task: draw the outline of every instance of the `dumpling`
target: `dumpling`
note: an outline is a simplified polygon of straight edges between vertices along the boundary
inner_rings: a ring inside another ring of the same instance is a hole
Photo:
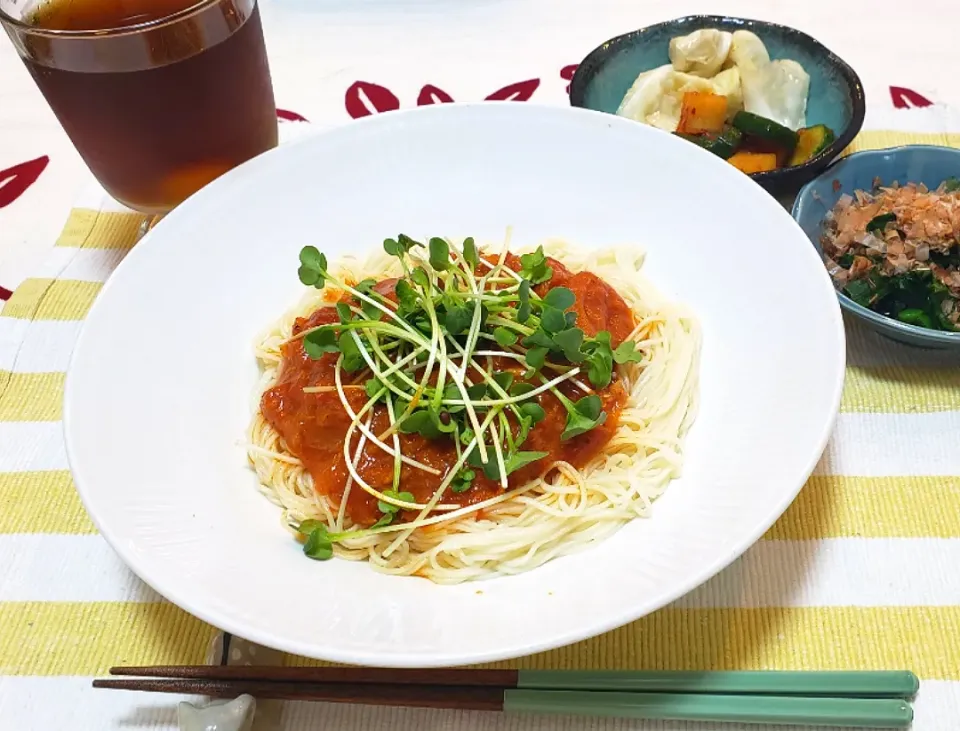
[[[714,76],[711,81],[714,87],[714,93],[721,95],[726,97],[728,102],[728,118],[732,118],[735,113],[743,108],[743,99],[741,77],[739,69],[736,66],[722,71]]]
[[[651,114],[657,106],[662,95],[662,84],[667,75],[673,73],[673,67],[668,64],[640,74],[636,79],[624,97],[616,113],[622,116],[642,122],[647,122],[647,116]]]
[[[777,60],[758,70],[741,71],[741,78],[744,107],[746,111],[765,117],[791,129],[796,130],[805,126],[805,116],[809,86],[809,76],[799,63],[791,60]]]
[[[809,76],[800,64],[792,60],[781,60],[771,61],[764,45],[756,35],[748,31],[738,31],[733,34],[732,47],[727,61],[739,69],[743,100],[743,108],[747,111],[772,120],[795,131],[804,126],[809,83]]]
[[[680,36],[670,40],[668,52],[672,66],[677,71],[705,78],[713,77],[719,71],[726,60],[731,49],[733,34],[715,29],[700,29],[686,36]]]
[[[714,81],[689,74],[677,72],[670,64],[640,74],[622,101],[616,114],[669,131],[675,131],[679,123],[682,103],[684,93],[694,91],[716,93],[721,93]],[[731,86],[737,77],[728,74],[724,80]],[[728,90],[735,96],[739,94],[739,85]]]
[[[754,33],[747,31],[737,31],[732,34],[731,47],[725,65],[738,67],[741,71],[763,68],[770,63],[769,53],[761,40]]]

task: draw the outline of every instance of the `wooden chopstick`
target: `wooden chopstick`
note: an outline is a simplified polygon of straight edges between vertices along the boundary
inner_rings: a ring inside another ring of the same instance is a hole
[[[851,671],[847,672],[737,671],[690,672],[678,671],[568,671],[562,670],[530,671],[473,669],[396,669],[345,667],[209,666],[150,666],[146,667],[112,667],[109,674],[140,677],[334,684],[378,684],[432,686],[489,687],[505,689],[658,692],[834,697],[884,698],[910,699],[920,686],[916,675],[909,671]]]
[[[231,698],[244,693],[263,699],[302,700],[377,705],[437,708],[444,709],[503,710],[503,690],[495,687],[463,687],[369,683],[363,684],[334,683],[282,682],[255,680],[221,680],[178,678],[112,678],[93,680],[93,687],[208,696],[216,698]]]
[[[526,690],[483,687],[369,683],[362,684],[179,678],[112,678],[93,681],[95,687],[227,697],[248,693],[259,698],[393,706],[591,716],[657,720],[813,725],[852,728],[906,728],[914,715],[911,706],[902,699],[876,698],[790,697],[766,695],[733,695],[646,692]]]
[[[115,676],[205,679],[365,684],[372,683],[385,683],[403,685],[467,686],[507,688],[518,687],[519,670],[419,669],[396,669],[353,667],[304,667],[200,665],[196,666],[158,666],[112,667],[109,672]]]

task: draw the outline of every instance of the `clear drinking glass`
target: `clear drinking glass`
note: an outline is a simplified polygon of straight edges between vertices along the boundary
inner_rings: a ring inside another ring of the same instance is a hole
[[[130,208],[149,214],[164,214],[221,174],[278,144],[276,111],[257,0],[4,0],[0,0],[0,22],[71,140],[99,182],[116,199]]]

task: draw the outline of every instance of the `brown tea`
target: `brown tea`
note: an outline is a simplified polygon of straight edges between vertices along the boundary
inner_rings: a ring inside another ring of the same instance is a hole
[[[38,29],[75,31],[129,28],[118,33],[66,38],[53,35],[23,35],[19,49],[26,65],[75,146],[104,188],[120,202],[143,212],[166,212],[216,177],[277,144],[278,134],[274,99],[256,0],[53,0],[38,7],[27,19]]]

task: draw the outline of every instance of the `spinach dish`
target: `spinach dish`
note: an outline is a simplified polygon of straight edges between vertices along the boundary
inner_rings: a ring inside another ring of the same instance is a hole
[[[856,190],[853,195],[844,194],[826,217],[821,240],[825,262],[836,287],[855,302],[876,312],[908,324],[936,330],[957,331],[960,324],[960,181],[951,177],[932,190],[921,184],[913,183],[884,185],[878,179],[871,191]]]

